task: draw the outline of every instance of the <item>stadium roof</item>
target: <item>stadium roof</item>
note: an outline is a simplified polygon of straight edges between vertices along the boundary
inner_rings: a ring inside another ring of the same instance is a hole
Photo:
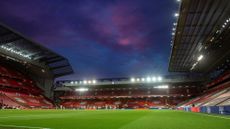
[[[230,0],[182,0],[179,12],[174,16],[177,17],[177,23],[174,23],[173,33],[172,31],[173,38],[172,43],[172,50],[169,65],[169,72],[187,72],[191,71],[200,72],[207,72],[218,66],[223,61],[229,60],[230,54],[230,46],[228,42],[230,41],[229,23],[230,23]]]
[[[60,55],[48,49],[29,39],[23,36],[19,33],[2,24],[0,24],[0,46],[1,52],[6,51],[9,55],[13,56],[18,59],[22,59],[26,61],[34,62],[48,66],[48,67],[52,72],[55,78],[56,77],[57,77],[73,73],[73,70],[67,59]]]
[[[113,87],[120,86],[118,87],[131,86],[146,86],[146,88],[150,86],[158,85],[172,85],[170,84],[177,85],[192,85],[196,84],[196,86],[200,86],[199,84],[204,81],[205,77],[201,75],[177,75],[173,74],[175,75],[156,76],[139,77],[123,78],[109,78],[97,79],[87,80],[89,79],[81,80],[60,80],[56,81],[56,87],[58,90],[63,88],[61,87],[95,87],[93,86],[100,87]]]

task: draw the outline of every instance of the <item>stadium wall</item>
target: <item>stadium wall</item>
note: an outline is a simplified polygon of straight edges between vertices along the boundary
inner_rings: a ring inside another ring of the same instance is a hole
[[[189,107],[179,108],[179,110],[183,110],[189,112],[197,112],[211,114],[217,114],[226,115],[230,115],[230,106],[204,106],[200,107]]]

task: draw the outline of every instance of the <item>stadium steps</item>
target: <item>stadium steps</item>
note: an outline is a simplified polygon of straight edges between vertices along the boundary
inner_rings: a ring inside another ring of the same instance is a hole
[[[217,106],[229,106],[230,104],[230,98],[226,99],[228,100],[223,101],[223,102],[218,104]]]

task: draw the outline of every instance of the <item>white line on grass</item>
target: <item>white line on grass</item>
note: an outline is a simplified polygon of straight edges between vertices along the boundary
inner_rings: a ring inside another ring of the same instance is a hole
[[[52,128],[39,127],[25,126],[9,125],[0,124],[0,127],[8,127],[19,128],[23,128],[36,129],[50,129]]]
[[[205,116],[213,117],[225,119],[230,119],[230,117],[225,117],[214,115],[208,114],[198,113],[194,113],[197,114]]]

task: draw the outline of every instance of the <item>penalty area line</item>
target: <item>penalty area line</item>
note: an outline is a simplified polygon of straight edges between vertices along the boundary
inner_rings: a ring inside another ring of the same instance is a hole
[[[8,125],[0,124],[0,127],[9,127],[18,128],[22,128],[35,129],[50,129],[52,128],[40,127],[28,126],[24,126],[12,125]]]

